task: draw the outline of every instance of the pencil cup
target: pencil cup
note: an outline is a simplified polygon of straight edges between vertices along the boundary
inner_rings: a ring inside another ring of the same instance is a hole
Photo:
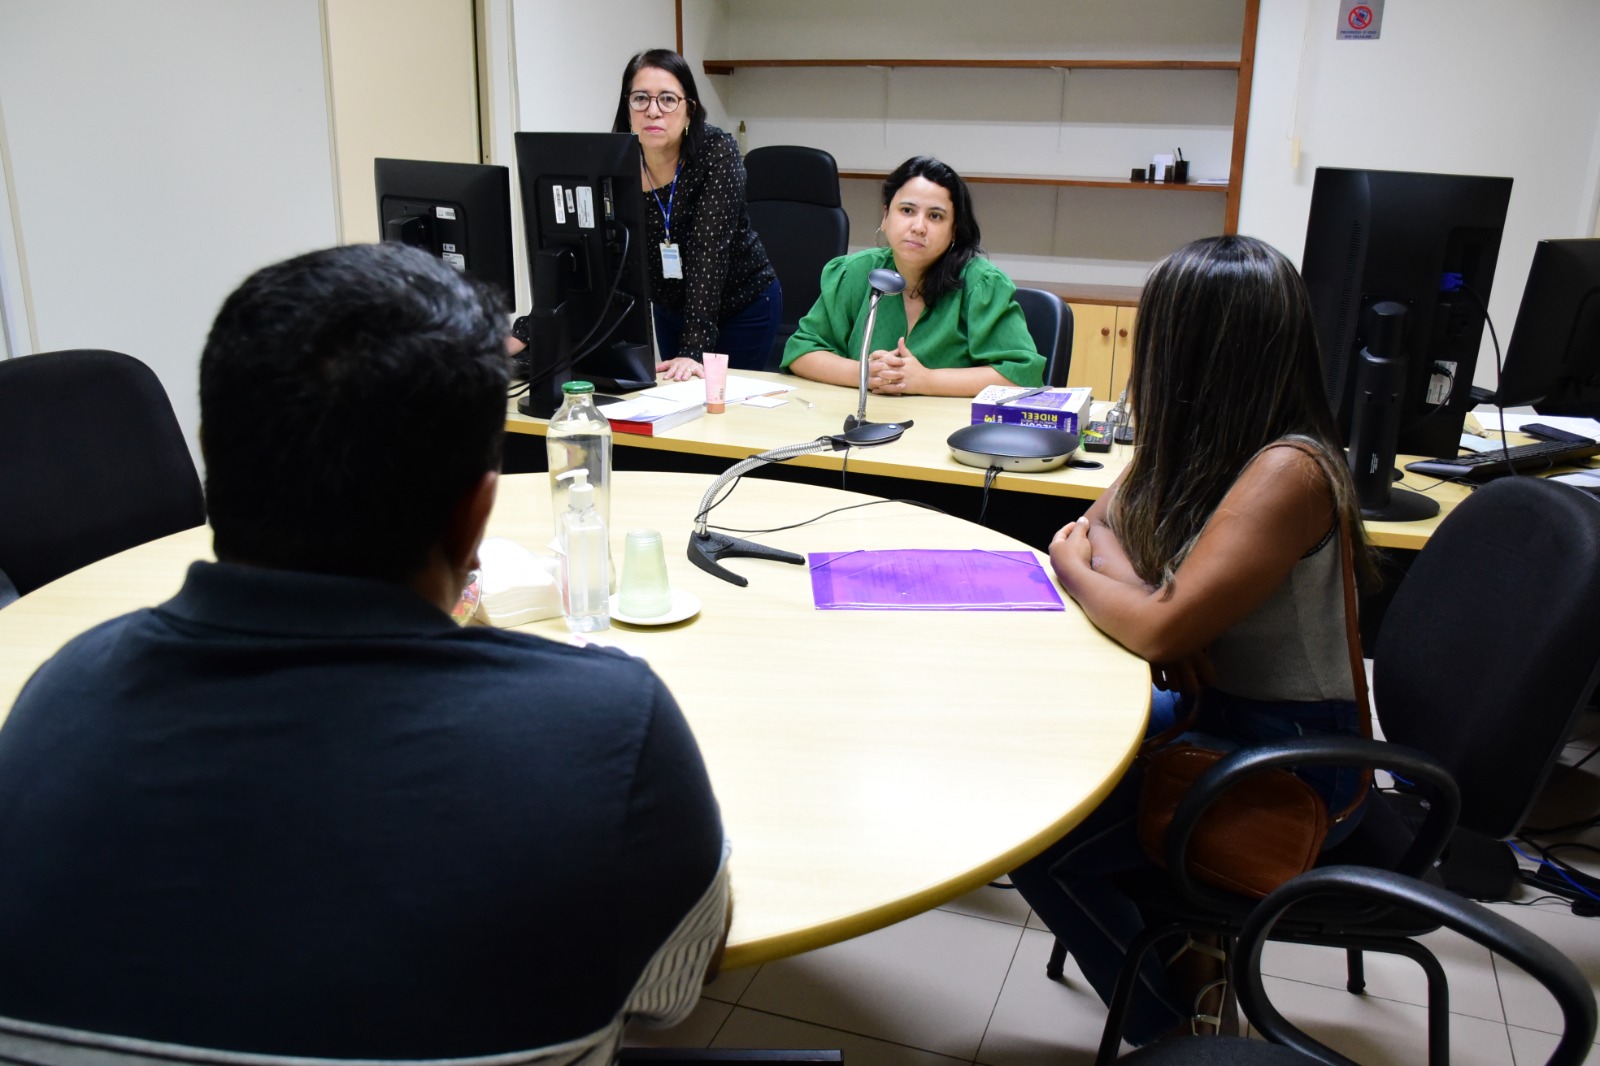
[[[618,608],[620,614],[641,618],[655,617],[666,613],[671,608],[672,598],[666,570],[662,537],[657,530],[633,530],[626,535],[623,570],[619,591]]]

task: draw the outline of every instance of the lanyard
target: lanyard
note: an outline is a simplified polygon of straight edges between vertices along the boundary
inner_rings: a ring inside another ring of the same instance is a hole
[[[650,179],[652,195],[663,217],[666,242],[671,243],[671,219],[677,181],[680,176],[683,163],[680,155],[672,184],[669,190],[669,199],[664,207],[661,202],[658,191],[648,166],[645,167],[646,176]]]

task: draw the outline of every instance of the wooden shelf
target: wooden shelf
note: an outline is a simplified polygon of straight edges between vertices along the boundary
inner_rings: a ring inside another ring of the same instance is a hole
[[[1206,192],[1226,195],[1231,190],[1227,184],[1175,183],[1159,183],[1137,182],[1116,178],[1002,174],[976,174],[962,173],[962,178],[970,184],[1028,185],[1120,189],[1143,191],[1189,192]],[[867,180],[882,181],[888,177],[889,170],[840,170],[840,180]]]
[[[963,175],[971,183],[1011,186],[1072,187],[1090,189],[1128,189],[1174,193],[1212,193],[1222,195],[1222,233],[1237,232],[1244,171],[1244,159],[1261,0],[1242,0],[1242,21],[1236,58],[1174,58],[1170,57],[1118,58],[1057,56],[1045,58],[737,58],[703,59],[702,65],[706,75],[731,75],[740,69],[840,70],[850,68],[1013,71],[1092,70],[1143,72],[1182,71],[1227,71],[1235,76],[1233,119],[1225,183],[1137,183],[1126,180],[1126,170],[1111,176],[1061,176],[989,173]],[[842,180],[881,180],[888,175],[870,168],[841,171]],[[1196,42],[1175,47],[1193,54],[1218,56],[1218,44]],[[1023,49],[1040,43],[1020,31],[1008,39],[1012,47]],[[1066,164],[1075,167],[1110,165],[1110,160],[1097,159]],[[991,165],[1017,165],[1017,160],[998,158]],[[882,117],[886,124],[891,120],[887,98]],[[1214,161],[1206,170],[1214,176],[1220,168]],[[774,39],[757,35],[751,41]],[[803,100],[796,109],[805,112]]]
[[[1236,60],[1109,59],[1073,58],[1034,59],[705,59],[702,67],[707,75],[731,75],[738,68],[871,68],[1011,69],[1016,70],[1039,69],[1140,70],[1215,70],[1238,71],[1242,64]]]

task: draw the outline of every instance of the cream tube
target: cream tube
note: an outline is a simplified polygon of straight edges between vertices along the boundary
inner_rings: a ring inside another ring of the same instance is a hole
[[[725,409],[726,385],[729,356],[723,353],[703,352],[702,361],[706,392],[706,409],[708,413],[723,413]]]

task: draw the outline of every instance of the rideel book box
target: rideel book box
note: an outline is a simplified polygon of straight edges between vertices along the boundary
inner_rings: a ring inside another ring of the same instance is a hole
[[[971,423],[976,424],[992,422],[1021,425],[1080,434],[1088,421],[1091,402],[1091,390],[1086,387],[1062,388],[1029,388],[1017,386],[988,386],[974,398],[971,409]]]

